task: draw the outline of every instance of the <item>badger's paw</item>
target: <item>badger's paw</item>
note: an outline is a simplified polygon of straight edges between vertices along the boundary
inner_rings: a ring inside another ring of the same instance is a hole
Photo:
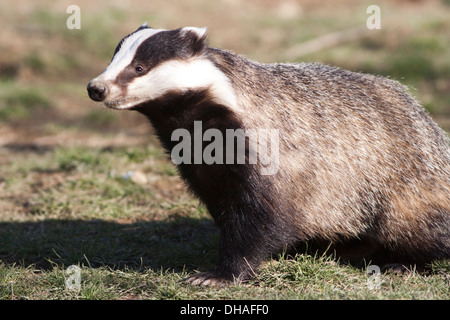
[[[226,286],[234,282],[228,278],[221,275],[215,272],[201,272],[203,273],[198,273],[191,276],[184,280],[187,283],[193,286],[202,286],[221,287]]]

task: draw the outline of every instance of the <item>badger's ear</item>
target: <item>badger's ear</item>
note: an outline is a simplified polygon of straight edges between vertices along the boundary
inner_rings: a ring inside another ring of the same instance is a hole
[[[140,26],[135,32],[136,32],[143,29],[149,28],[148,24],[147,23],[146,21],[145,23]]]
[[[207,28],[205,27],[201,28],[195,27],[185,27],[180,30],[180,33],[182,37],[189,45],[192,50],[193,55],[194,54],[199,54],[203,52],[206,47],[206,36]]]
[[[207,27],[201,27],[203,28],[195,27],[185,27],[181,29],[181,33],[184,35],[188,34],[186,33],[191,33],[196,35],[199,39],[203,39],[206,37]]]

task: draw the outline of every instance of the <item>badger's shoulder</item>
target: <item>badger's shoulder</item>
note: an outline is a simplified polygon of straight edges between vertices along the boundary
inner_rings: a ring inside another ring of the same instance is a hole
[[[347,70],[342,68],[317,62],[281,63],[260,63],[245,56],[227,50],[212,48],[208,48],[207,54],[208,58],[214,62],[218,68],[234,81],[242,84],[246,83],[254,88],[263,87],[265,91],[272,92],[281,88],[288,89],[294,94],[298,89],[310,90],[317,94],[343,94],[343,90],[350,90],[355,93],[362,92],[366,92],[376,96],[378,90],[391,91],[396,94],[404,94],[408,95],[408,88],[397,81],[385,77]],[[345,95],[350,94],[347,91]]]

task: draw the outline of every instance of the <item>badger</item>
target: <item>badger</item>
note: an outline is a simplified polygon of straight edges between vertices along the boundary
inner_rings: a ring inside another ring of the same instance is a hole
[[[177,161],[178,171],[190,191],[204,203],[220,231],[217,267],[213,271],[194,274],[186,280],[193,285],[215,285],[252,279],[263,261],[272,254],[303,247],[305,243],[332,250],[343,261],[382,264],[394,263],[420,265],[439,259],[448,259],[450,255],[450,140],[401,83],[384,77],[354,72],[318,63],[291,63],[261,64],[227,50],[210,47],[206,40],[206,28],[186,27],[173,30],[155,29],[145,24],[121,40],[108,67],[88,84],[87,89],[91,99],[102,102],[111,109],[137,111],[147,117],[168,154],[178,147],[181,139],[174,137],[174,132],[188,133],[193,136],[204,135],[201,143],[181,151],[184,161]],[[244,147],[231,144],[218,144],[211,156],[221,152],[229,161],[187,161],[219,140],[218,132],[225,137],[230,130],[245,143]],[[276,170],[263,171],[269,164],[263,159],[250,160],[251,153],[263,146],[267,153],[276,154]],[[261,128],[279,133],[274,141],[258,133]]]

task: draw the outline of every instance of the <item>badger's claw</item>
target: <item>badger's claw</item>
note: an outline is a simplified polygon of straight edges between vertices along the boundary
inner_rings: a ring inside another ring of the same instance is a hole
[[[222,276],[221,276],[214,272],[201,272],[203,273],[198,273],[193,275],[189,277],[184,280],[187,284],[188,283],[193,286],[202,286],[221,287],[225,286],[231,283],[230,280]]]

